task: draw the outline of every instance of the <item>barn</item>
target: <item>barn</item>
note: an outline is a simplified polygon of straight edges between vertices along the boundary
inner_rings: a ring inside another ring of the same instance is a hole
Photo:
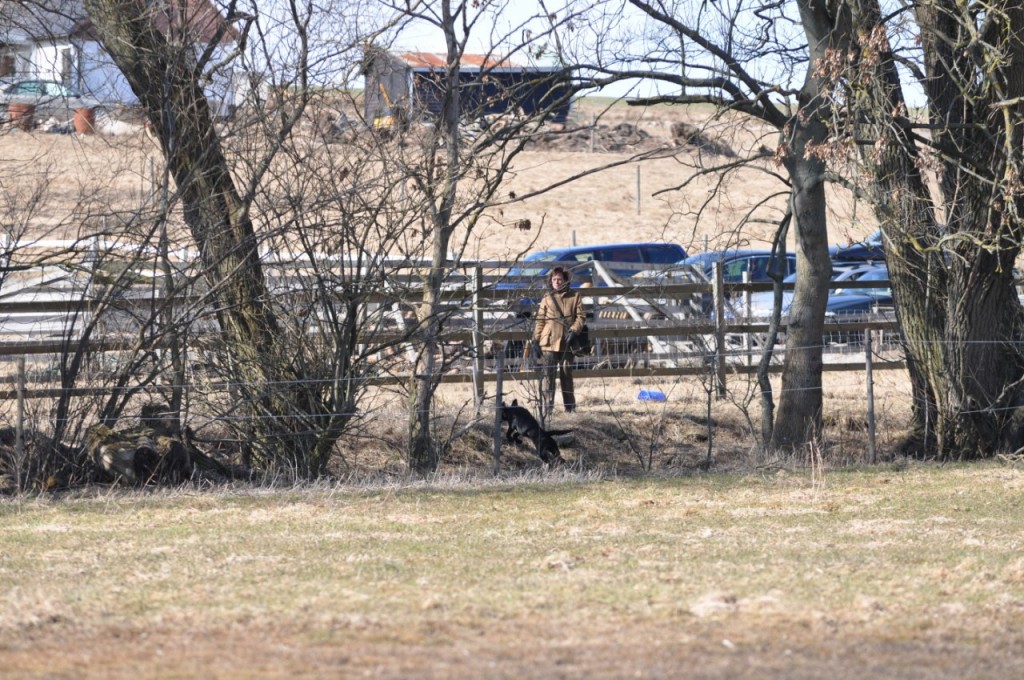
[[[475,119],[519,111],[528,116],[543,114],[550,123],[564,123],[569,113],[572,88],[565,70],[555,67],[517,66],[506,60],[494,59],[483,55],[463,54],[460,64],[460,98],[464,118]],[[396,54],[377,47],[370,47],[364,52],[363,73],[365,81],[364,113],[366,121],[376,127],[387,127],[405,121],[435,117],[440,113],[443,95],[442,81],[447,57],[441,54],[414,52]]]

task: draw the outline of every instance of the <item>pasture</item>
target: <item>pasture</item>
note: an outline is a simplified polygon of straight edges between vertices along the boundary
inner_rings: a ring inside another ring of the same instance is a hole
[[[487,678],[1004,678],[1024,676],[1024,561],[1021,542],[1024,471],[1019,458],[968,466],[905,465],[804,474],[778,468],[761,474],[684,476],[638,479],[571,474],[352,486],[133,492],[98,490],[0,501],[0,667],[4,678],[273,677]]]
[[[908,419],[910,392],[902,372],[888,370],[875,387],[884,465],[866,469],[864,378],[857,372],[830,374],[825,379],[825,437],[805,458],[764,459],[758,449],[754,382],[730,379],[730,396],[716,400],[701,379],[596,378],[578,383],[579,413],[556,413],[554,426],[574,429],[566,470],[543,470],[529,449],[504,446],[502,474],[490,476],[492,425],[486,419],[466,428],[473,397],[470,385],[445,385],[439,393],[435,420],[450,436],[439,475],[419,482],[406,478],[400,453],[406,433],[405,394],[382,387],[372,392],[357,436],[339,445],[334,482],[286,488],[274,482],[142,491],[110,487],[0,497],[0,670],[2,677],[111,678],[170,677],[591,678],[1003,678],[1024,676],[1024,561],[1021,557],[1023,464],[1013,456],[969,467],[909,463],[890,457]],[[625,163],[637,149],[604,149],[599,138],[584,149],[536,148],[518,157],[507,194],[524,196],[563,177],[592,172],[579,182],[491,208],[466,246],[472,258],[508,259],[549,246],[647,239],[677,241],[689,251],[766,243],[785,202],[780,193],[757,218],[738,228],[755,204],[781,189],[769,156],[726,180],[714,197],[710,179],[674,193],[707,150],[680,146],[637,167]],[[4,206],[27,205],[29,186],[46,187],[24,226],[36,238],[91,238],[95,223],[70,218],[60,205],[82,205],[87,214],[134,209],[150,189],[154,147],[147,138],[74,137],[14,132],[0,135],[0,148],[19,178]],[[612,108],[606,123],[626,122],[663,140],[675,120],[697,121],[736,152],[774,145],[774,134],[695,110]],[[875,228],[848,195],[837,191],[830,205],[832,243],[863,237]],[[504,394],[526,400],[533,386],[509,379]],[[642,387],[665,391],[666,403],[638,402]],[[580,107],[583,121],[597,111]]]
[[[736,246],[765,246],[785,201],[772,158],[757,150],[773,147],[776,132],[698,107],[629,107],[585,100],[577,106],[573,121],[582,126],[597,121],[596,132],[581,141],[572,135],[532,146],[519,156],[506,180],[508,201],[489,207],[473,235],[466,237],[466,256],[510,261],[530,250],[573,243],[603,243],[627,240],[666,240],[679,243],[689,251]],[[646,455],[653,469],[687,468],[707,457],[708,439],[719,464],[756,449],[757,407],[751,405],[752,379],[732,381],[728,400],[708,406],[708,384],[700,378],[608,378],[579,380],[583,413],[570,424],[556,423],[556,427],[575,427],[579,436],[569,456],[610,470],[632,470]],[[42,238],[80,239],[86,243],[115,223],[101,218],[108,214],[132,214],[149,197],[154,169],[159,165],[153,141],[145,136],[79,136],[11,131],[0,136],[0,147],[15,173],[26,196],[10,195],[11,211],[38,199],[41,209],[23,211],[27,236]],[[362,435],[339,446],[338,472],[343,475],[399,468],[407,416],[403,392],[381,390],[361,409],[368,417]],[[830,381],[826,398],[828,436],[836,464],[865,461],[863,378],[847,373]],[[832,242],[862,237],[874,229],[848,193],[837,189],[830,200]],[[490,463],[490,432],[481,427],[452,442],[443,463],[450,469]],[[907,389],[888,377],[893,392],[879,386],[880,431],[885,442],[896,441],[904,429]],[[464,428],[472,394],[446,389],[437,406],[438,421],[452,433]],[[732,158],[725,153],[757,156],[751,166],[736,170],[719,184],[707,179],[683,185],[697,166]],[[685,143],[672,135],[673,125],[681,121],[700,126],[714,146]],[[641,388],[659,388],[671,396],[664,406],[637,404],[636,395]],[[505,385],[510,398],[527,399],[533,385],[522,382]],[[172,247],[191,245],[177,221],[169,225]],[[582,178],[540,194],[535,192],[576,174]],[[638,165],[628,163],[636,154],[653,154]],[[309,128],[301,127],[298,136],[311,135],[305,143],[317,143]],[[526,452],[522,465],[537,464]],[[512,455],[507,458],[516,470],[521,463]],[[345,145],[330,145],[332,153]],[[528,221],[530,230],[517,228]]]

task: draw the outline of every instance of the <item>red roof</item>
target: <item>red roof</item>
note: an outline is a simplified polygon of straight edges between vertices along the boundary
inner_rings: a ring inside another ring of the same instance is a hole
[[[159,30],[167,32],[172,24],[180,28],[180,18],[184,16],[184,25],[192,38],[208,43],[214,39],[217,31],[225,21],[217,8],[208,0],[168,0],[166,13],[157,13],[154,17],[154,23]],[[225,27],[221,42],[237,41],[240,36],[232,24]]]
[[[398,55],[398,58],[413,68],[424,68],[437,69],[444,68],[447,63],[447,55],[437,53],[415,52],[409,52]],[[460,62],[461,67],[478,68],[507,68],[516,66],[506,59],[495,59],[485,55],[464,53],[461,57]]]
[[[213,41],[219,27],[224,26],[224,32],[220,43],[238,42],[240,35],[233,25],[225,25],[225,19],[210,0],[167,0],[166,10],[154,12],[152,20],[155,27],[166,36],[185,31],[192,40],[207,44]],[[85,35],[96,38],[90,19],[83,19],[72,32],[72,35]]]

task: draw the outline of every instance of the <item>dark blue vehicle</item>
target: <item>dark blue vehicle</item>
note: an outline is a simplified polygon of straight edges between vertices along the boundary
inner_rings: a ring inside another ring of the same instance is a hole
[[[668,283],[693,279],[689,272],[695,269],[703,273],[705,279],[712,280],[714,267],[718,263],[722,263],[723,283],[744,283],[744,274],[749,275],[749,282],[755,283],[772,282],[776,273],[783,278],[796,272],[796,255],[792,253],[781,254],[776,252],[773,256],[772,250],[745,249],[731,249],[697,254],[688,257],[676,264],[675,271],[670,271],[664,281]],[[710,293],[701,294],[701,305],[705,314],[711,314],[713,303]],[[731,297],[726,295],[727,300]]]
[[[879,305],[889,305],[893,303],[891,287],[879,287],[848,289],[836,289],[829,298],[825,316],[838,316],[844,314],[865,313],[873,311]],[[874,267],[855,280],[862,282],[873,281],[888,281],[889,275],[887,268],[883,265]]]
[[[592,267],[586,263],[594,261],[606,264],[609,271],[619,276],[628,278],[636,275],[639,271],[636,267],[623,265],[669,265],[687,257],[685,251],[679,244],[651,242],[647,243],[627,243],[575,246],[551,249],[526,255],[521,266],[510,269],[506,276],[521,280],[508,280],[499,282],[494,288],[502,290],[536,289],[536,298],[525,298],[511,305],[521,313],[528,315],[531,308],[547,289],[546,275],[552,266],[561,266],[572,273],[572,287],[578,287],[592,278]],[[529,283],[520,279],[529,277]]]
[[[714,264],[722,262],[724,283],[743,283],[744,274],[749,274],[749,282],[769,282],[774,280],[772,275],[777,274],[783,278],[796,271],[796,255],[788,252],[784,257],[777,252],[774,257],[771,250],[741,249],[732,249],[691,255],[677,264],[695,267],[704,272],[708,278],[712,277]]]
[[[621,243],[617,244],[578,246],[551,249],[527,255],[524,259],[524,266],[512,269],[508,272],[509,276],[545,277],[550,267],[549,262],[554,261],[569,269],[575,269],[578,265],[592,261],[611,263],[610,270],[616,274],[629,277],[636,274],[638,270],[627,268],[615,268],[614,263],[643,264],[671,264],[687,257],[684,249],[677,244],[667,243]],[[523,284],[509,282],[504,285],[505,288],[523,287]],[[529,267],[529,263],[544,262],[543,266]]]
[[[831,260],[842,262],[854,261],[863,262],[871,261],[884,262],[885,257],[882,233],[878,230],[863,240],[846,246],[830,246],[829,251]]]
[[[867,280],[884,280],[887,276],[887,270],[882,266],[865,263],[835,262],[833,266],[832,280],[836,282]],[[871,295],[878,291],[888,291],[888,289],[852,289],[834,288],[830,290],[828,301],[829,309],[841,310],[844,306],[852,304],[857,294]],[[750,316],[766,318],[772,314],[774,306],[774,293],[770,291],[751,293],[749,300]],[[781,312],[784,315],[788,313],[794,292],[790,289],[783,292]],[[783,279],[783,283],[793,285],[797,279],[795,272]],[[738,317],[745,316],[744,310],[738,309],[730,314]],[[849,299],[835,301],[845,295],[850,295]]]

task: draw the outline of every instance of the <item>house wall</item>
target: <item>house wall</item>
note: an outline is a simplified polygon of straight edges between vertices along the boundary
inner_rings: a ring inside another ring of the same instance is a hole
[[[569,84],[558,74],[524,69],[520,70],[478,72],[474,70],[460,71],[460,103],[464,117],[470,118],[502,114],[520,109],[527,115],[545,114],[554,123],[564,123],[569,112],[570,102]],[[413,73],[413,90],[415,98],[415,110],[433,115],[439,115],[443,103],[444,89],[440,80],[444,74],[439,71],[415,69]]]
[[[83,66],[81,70],[82,80],[81,89],[91,94],[103,102],[118,103],[129,105],[137,105],[139,100],[134,94],[126,79],[110,57],[100,46],[98,42],[88,41],[81,46],[81,51]]]
[[[91,41],[83,44],[81,48],[83,67],[81,88],[105,102],[129,105],[138,105],[139,101],[125,77],[114,63],[108,53],[103,50],[98,42]],[[237,104],[236,99],[244,95],[237,92],[238,84],[245,80],[242,73],[228,68],[224,68],[213,74],[211,81],[204,89],[212,111],[215,116],[224,117],[231,115]],[[212,61],[216,64],[225,51],[218,49],[219,54],[215,54]]]
[[[44,80],[54,80],[73,87],[79,87],[79,71],[80,63],[77,49],[71,42],[63,41],[49,43],[41,43],[34,46],[31,57],[33,77]]]

